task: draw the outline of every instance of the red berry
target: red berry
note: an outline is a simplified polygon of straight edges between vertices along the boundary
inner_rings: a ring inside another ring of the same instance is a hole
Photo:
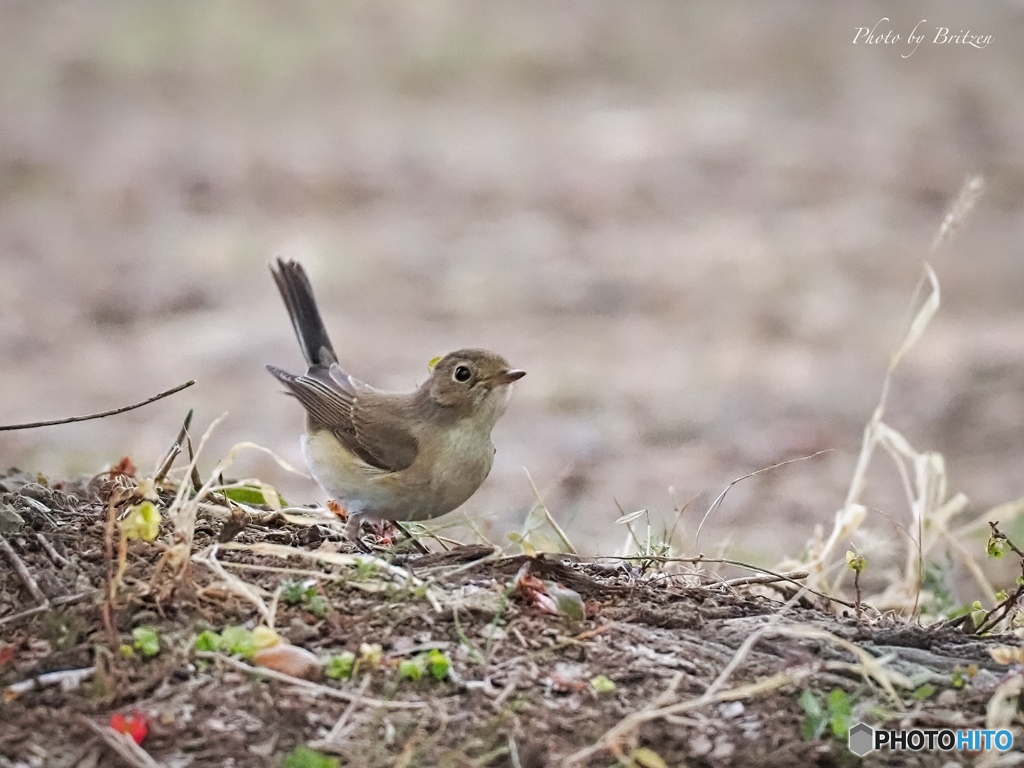
[[[109,727],[118,732],[129,735],[134,740],[136,744],[141,744],[148,734],[148,725],[145,716],[140,713],[135,713],[131,714],[126,717],[120,713],[114,713],[111,717],[109,723]]]

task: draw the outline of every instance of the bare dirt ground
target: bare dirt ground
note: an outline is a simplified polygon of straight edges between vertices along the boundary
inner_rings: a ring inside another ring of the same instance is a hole
[[[310,745],[353,766],[607,766],[625,766],[848,765],[854,760],[842,738],[804,734],[810,716],[800,697],[845,694],[844,728],[864,718],[882,726],[930,728],[1005,727],[1015,708],[995,716],[989,702],[1022,674],[992,660],[991,647],[1020,644],[1014,635],[977,637],[955,626],[916,627],[902,619],[856,618],[851,610],[807,593],[727,583],[707,569],[562,556],[499,557],[491,546],[469,546],[434,554],[354,555],[339,535],[340,524],[252,521],[226,543],[224,519],[201,513],[185,559],[170,557],[182,529],[165,522],[160,545],[129,541],[118,576],[118,523],[128,508],[135,479],[115,472],[55,488],[19,472],[0,478],[3,504],[20,512],[24,526],[3,536],[10,566],[0,571],[0,683],[4,689],[0,736],[0,766],[292,766],[296,749]],[[196,650],[197,635],[235,625],[275,627],[286,645],[316,655],[313,667],[256,669],[242,652]],[[401,679],[398,664],[431,649],[442,652],[452,665],[435,678]],[[362,659],[368,643],[379,647],[377,660],[362,662],[348,680],[324,679],[321,665],[347,651]],[[865,765],[946,765],[950,755],[934,752],[869,754]],[[140,750],[127,747],[107,726],[114,714],[145,720],[149,728]],[[540,594],[576,593],[583,612],[547,611]],[[318,603],[282,600],[282,584],[305,580]],[[140,626],[158,636],[159,652],[126,652]],[[171,507],[173,486],[167,485],[160,504]],[[1018,764],[989,754],[989,766]]]

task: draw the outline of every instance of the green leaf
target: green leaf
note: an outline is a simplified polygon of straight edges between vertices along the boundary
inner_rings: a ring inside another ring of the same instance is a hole
[[[989,557],[996,558],[1000,558],[1004,556],[1007,547],[1005,539],[999,536],[990,536],[986,546],[986,552]]]
[[[147,658],[157,655],[160,651],[160,640],[156,631],[150,627],[140,626],[132,630],[132,635],[135,641],[134,648],[140,651]]]
[[[222,491],[223,495],[230,500],[243,504],[254,506],[273,506],[268,503],[264,493],[264,489],[259,486],[251,485],[245,485],[239,487],[226,489]],[[273,489],[268,486],[266,489],[268,494],[276,495],[278,505],[285,508],[287,504],[283,497]]]
[[[295,605],[306,602],[317,595],[317,583],[315,579],[307,579],[300,582],[289,580],[282,581],[280,586],[281,592],[281,598],[287,605]]]
[[[805,712],[806,716],[801,727],[801,736],[806,741],[814,740],[820,738],[828,724],[828,718],[820,701],[810,689],[805,689],[799,697],[798,702]]]
[[[590,679],[590,684],[597,693],[604,694],[613,693],[616,689],[616,684],[611,679],[604,675],[599,675]]]
[[[423,672],[423,667],[420,657],[416,657],[412,659],[404,659],[398,664],[397,675],[399,679],[405,679],[415,681],[421,679]]]
[[[215,652],[219,651],[223,648],[224,644],[220,635],[211,630],[204,630],[195,638],[194,646],[197,651],[210,652]]]
[[[629,757],[632,763],[640,768],[669,768],[664,759],[655,751],[646,747],[639,747],[629,752]]]
[[[965,670],[958,666],[956,666],[951,674],[951,682],[954,689],[962,689],[967,681],[967,677],[965,673]]]
[[[337,758],[328,756],[320,752],[311,749],[303,745],[299,745],[284,759],[283,768],[338,768],[340,762]]]
[[[326,599],[322,596],[318,594],[310,598],[305,606],[309,613],[318,618],[324,618],[328,613],[330,606]]]
[[[224,628],[220,636],[223,642],[223,647],[231,654],[239,654],[249,658],[256,652],[256,648],[253,638],[252,632],[241,626],[235,625]]]
[[[325,664],[324,673],[329,679],[350,679],[355,665],[356,658],[354,653],[346,651],[330,658]]]
[[[851,725],[852,709],[852,702],[848,694],[842,688],[835,688],[827,696],[827,706],[830,728],[835,738],[842,740],[846,739]]]
[[[863,555],[859,555],[852,551],[847,551],[845,554],[846,564],[849,569],[857,573],[864,571],[866,567],[866,559]]]
[[[451,667],[451,663],[448,657],[444,653],[437,649],[432,649],[426,653],[426,664],[431,676],[437,680],[444,680],[448,675]]]
[[[584,602],[580,594],[553,581],[545,581],[544,585],[550,597],[554,599],[558,612],[573,621],[583,621],[586,617]]]
[[[924,684],[916,688],[912,693],[912,698],[916,700],[921,701],[928,699],[935,693],[936,689],[934,685],[930,684]]]
[[[120,523],[123,534],[129,540],[140,539],[149,542],[154,541],[159,534],[159,528],[161,520],[161,515],[159,510],[153,502],[145,501],[130,508],[128,514]]]

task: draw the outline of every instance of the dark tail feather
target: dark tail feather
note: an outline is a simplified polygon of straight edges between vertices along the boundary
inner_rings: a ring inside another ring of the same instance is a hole
[[[285,304],[308,365],[330,365],[337,360],[315,300],[310,282],[301,264],[293,260],[285,261],[279,257],[271,267],[271,271]]]

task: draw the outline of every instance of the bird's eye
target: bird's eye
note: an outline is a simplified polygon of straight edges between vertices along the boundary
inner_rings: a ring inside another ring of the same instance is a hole
[[[454,369],[453,376],[454,380],[461,382],[467,382],[471,377],[471,370],[466,366],[460,365]]]

